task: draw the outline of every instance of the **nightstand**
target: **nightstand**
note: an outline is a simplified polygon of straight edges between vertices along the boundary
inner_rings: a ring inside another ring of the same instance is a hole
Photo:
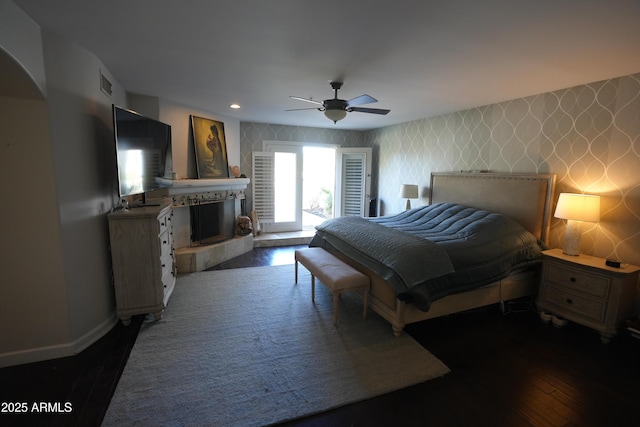
[[[577,256],[564,255],[560,248],[543,251],[543,267],[537,304],[539,308],[577,323],[594,329],[600,332],[601,341],[606,344],[614,336],[621,325],[635,314],[634,309],[636,297],[636,288],[640,267],[627,264],[619,268],[607,267],[604,259],[582,254]]]

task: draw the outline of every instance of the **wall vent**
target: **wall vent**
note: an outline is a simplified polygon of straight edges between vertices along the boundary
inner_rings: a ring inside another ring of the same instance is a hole
[[[100,85],[102,92],[103,92],[110,97],[112,96],[112,91],[113,93],[112,87],[112,83],[106,78],[102,72],[100,72]]]

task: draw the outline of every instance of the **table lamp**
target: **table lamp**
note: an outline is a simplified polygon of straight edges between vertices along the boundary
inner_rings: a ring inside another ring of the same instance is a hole
[[[598,222],[600,218],[600,196],[569,193],[561,193],[559,197],[554,217],[567,220],[567,225],[563,250],[564,254],[575,256],[579,255],[580,242],[582,230],[582,222]]]
[[[418,185],[408,184],[402,184],[400,191],[400,198],[407,198],[406,206],[406,210],[411,209],[410,199],[414,199],[418,198]]]

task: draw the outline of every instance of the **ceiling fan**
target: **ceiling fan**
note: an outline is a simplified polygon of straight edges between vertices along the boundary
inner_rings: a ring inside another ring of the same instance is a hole
[[[338,91],[342,86],[343,82],[331,82],[330,84],[335,94],[333,99],[328,99],[321,102],[306,98],[291,96],[290,98],[319,105],[319,107],[288,110],[289,111],[316,109],[324,112],[325,116],[335,123],[344,118],[348,112],[357,112],[370,113],[384,115],[388,114],[391,110],[385,109],[368,108],[358,107],[360,105],[378,102],[375,98],[365,94],[351,99],[347,101],[338,98]]]

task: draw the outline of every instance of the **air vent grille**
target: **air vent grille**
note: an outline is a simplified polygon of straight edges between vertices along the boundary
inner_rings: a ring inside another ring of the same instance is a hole
[[[102,72],[100,72],[100,87],[103,93],[104,93],[110,97],[112,96],[112,91],[113,93],[112,87],[112,83],[106,78]]]

